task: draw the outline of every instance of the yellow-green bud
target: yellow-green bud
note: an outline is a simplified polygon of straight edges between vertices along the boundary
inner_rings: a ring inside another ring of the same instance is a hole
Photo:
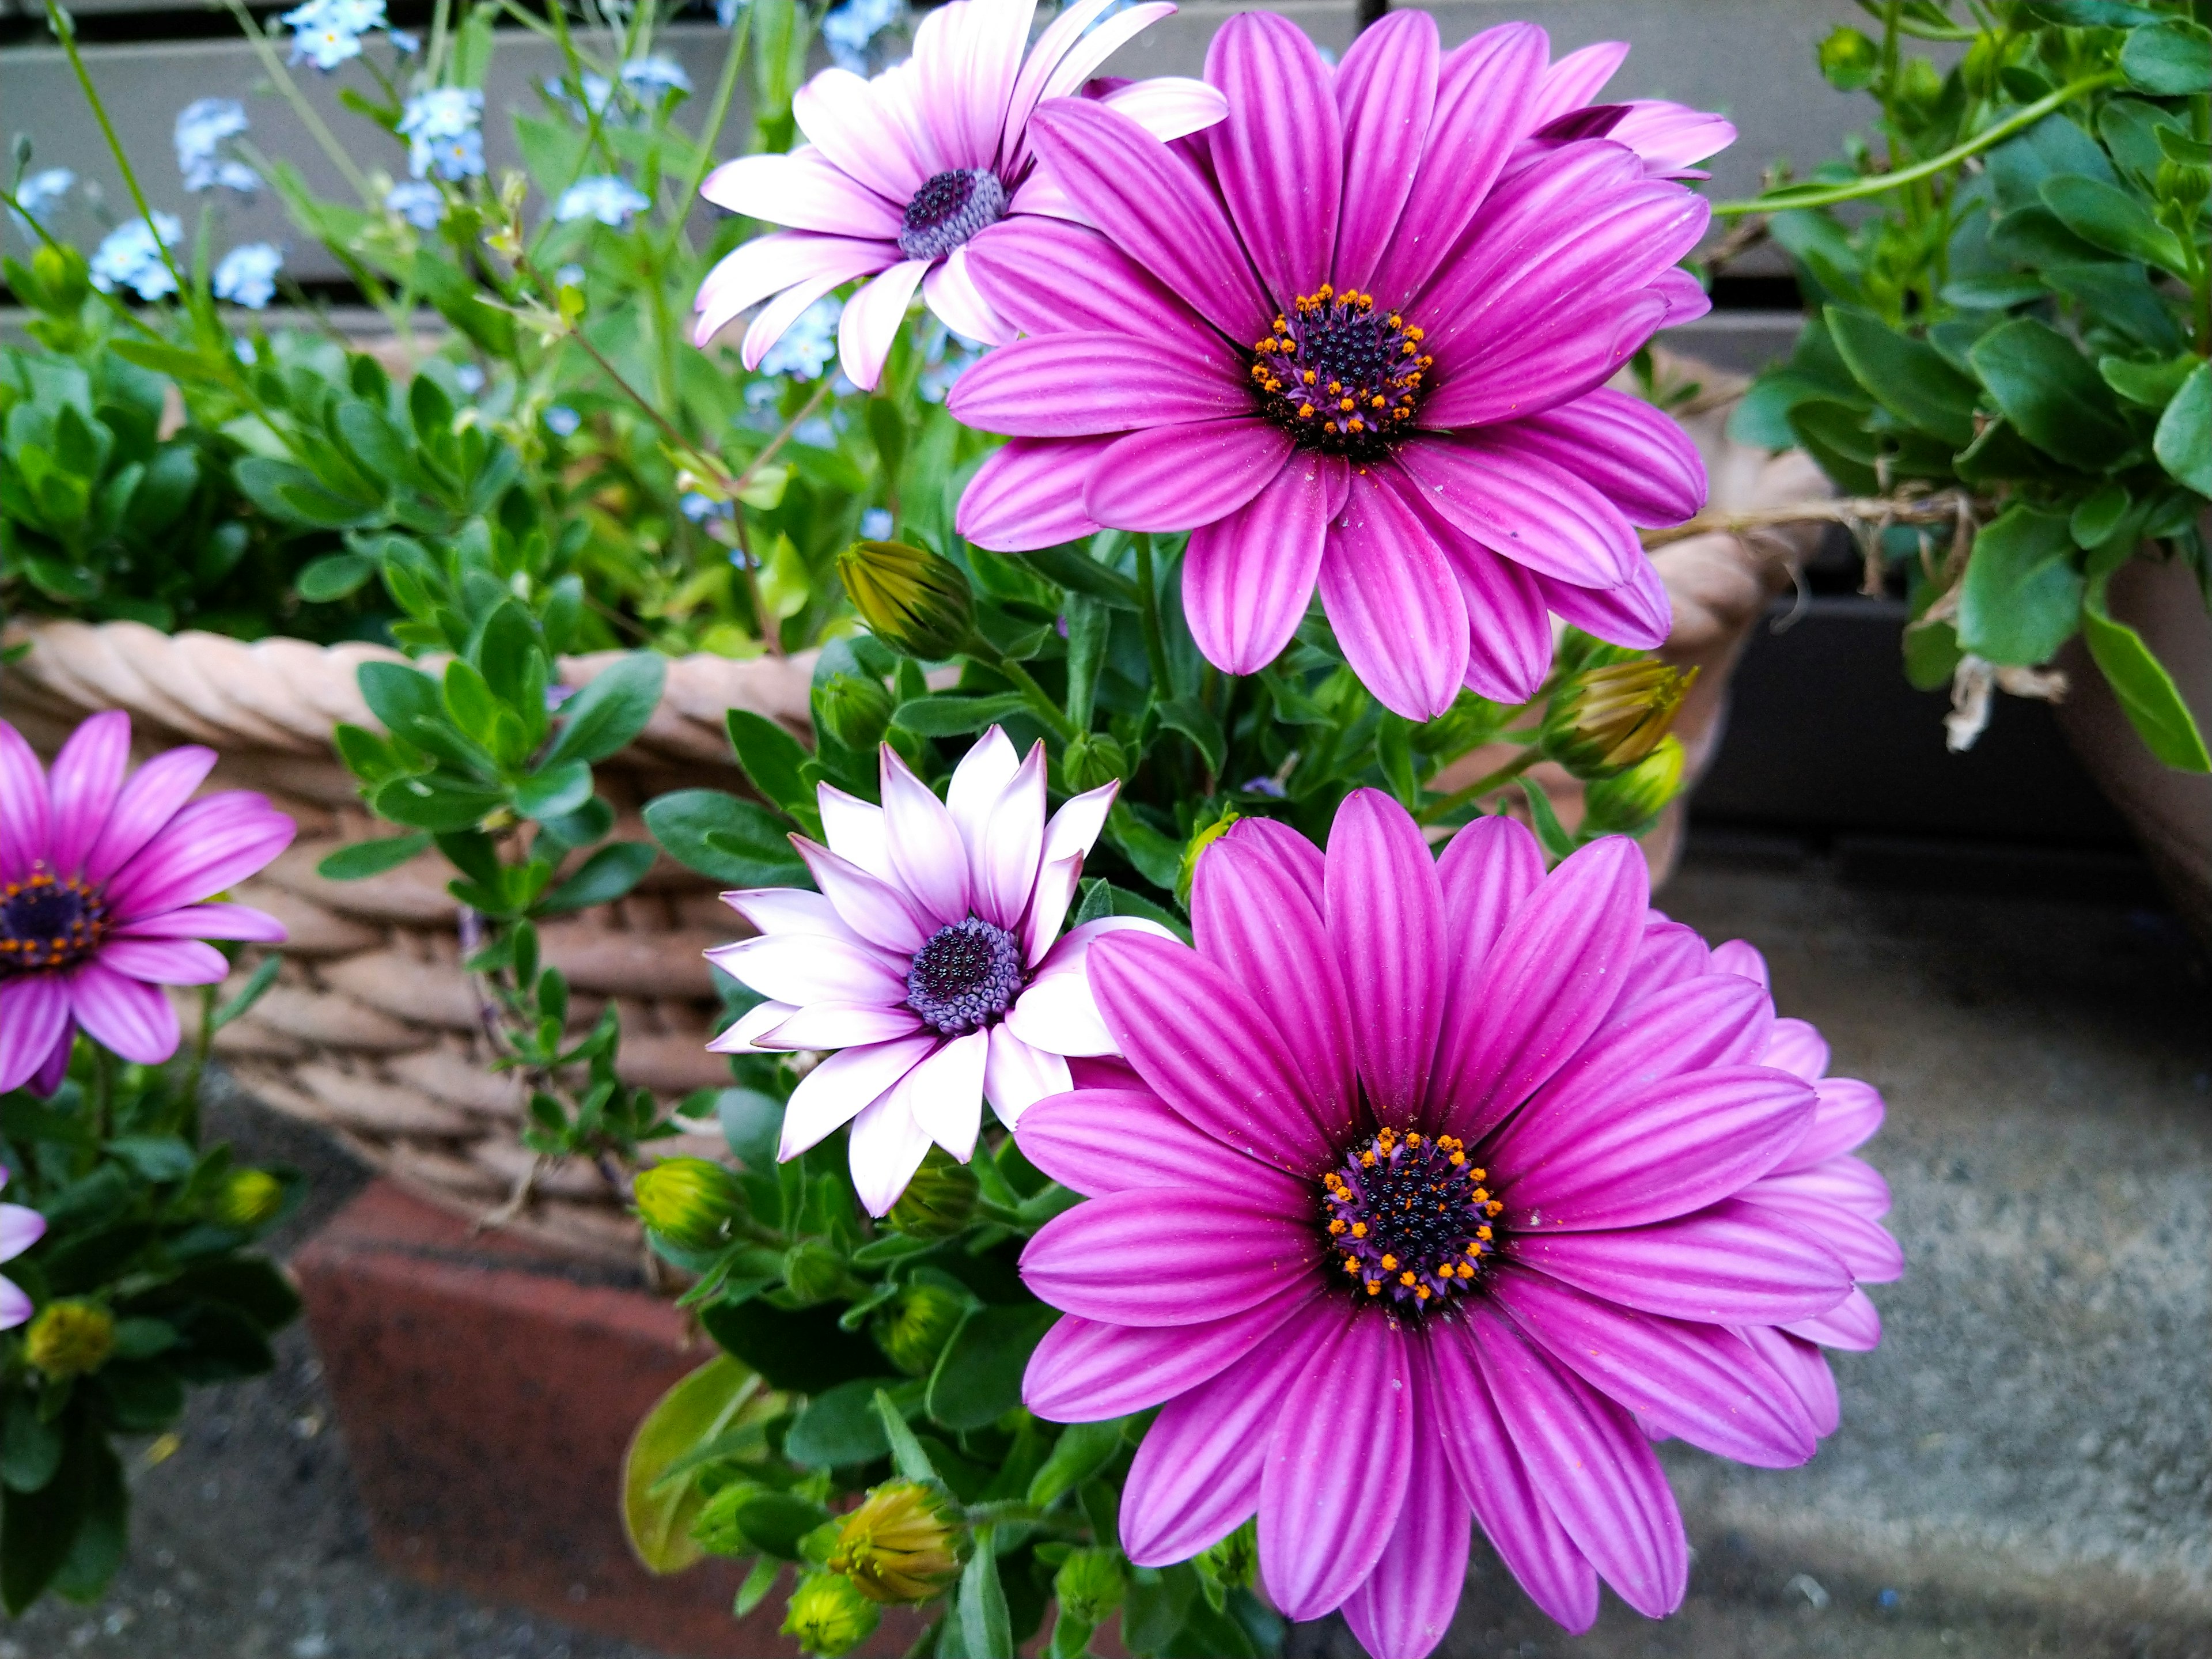
[[[878,1605],[862,1593],[853,1580],[834,1572],[804,1576],[793,1589],[781,1632],[795,1638],[808,1653],[832,1659],[850,1650],[872,1633],[881,1616]]]
[[[1585,828],[1597,831],[1642,833],[1681,789],[1686,756],[1680,740],[1670,734],[1649,755],[1626,772],[1589,783],[1585,793]]]
[[[895,702],[888,689],[879,681],[870,677],[839,672],[827,679],[817,696],[817,716],[826,734],[848,749],[870,752],[882,741],[894,711]]]
[[[1126,781],[1134,768],[1125,747],[1111,736],[1102,734],[1083,734],[1069,741],[1062,762],[1063,775],[1071,791],[1085,793],[1114,782]]]
[[[744,1200],[732,1172],[717,1163],[699,1158],[682,1157],[665,1159],[638,1173],[632,1190],[637,1212],[648,1228],[680,1247],[693,1249],[712,1249],[727,1241],[729,1224],[744,1212]]]
[[[844,1259],[839,1252],[826,1245],[811,1242],[798,1244],[787,1252],[782,1267],[787,1288],[801,1301],[811,1304],[828,1300],[847,1288],[851,1279]]]
[[[1117,1553],[1108,1548],[1087,1547],[1074,1550],[1062,1563],[1054,1577],[1054,1596],[1064,1613],[1082,1624],[1094,1627],[1103,1622],[1121,1604],[1126,1590],[1126,1582]]]
[[[27,1355],[31,1364],[56,1382],[99,1370],[112,1353],[116,1324],[111,1313],[95,1304],[77,1301],[61,1301],[48,1305],[31,1323],[27,1333]]]
[[[258,1227],[271,1219],[282,1206],[284,1193],[283,1184],[269,1172],[257,1168],[232,1171],[213,1197],[210,1206],[210,1217],[222,1225],[244,1229]]]
[[[904,544],[863,540],[854,543],[838,559],[839,573],[857,613],[876,637],[903,654],[927,661],[954,656],[969,640],[974,628],[973,600],[967,580],[958,568],[932,551]]]
[[[1552,698],[1541,725],[1542,752],[1579,778],[1591,780],[1617,775],[1652,753],[1668,733],[1682,701],[1696,677],[1696,669],[1684,672],[1646,656],[1629,662],[1607,663],[1589,668]]]
[[[1255,1523],[1249,1519],[1232,1533],[1200,1553],[1196,1561],[1201,1573],[1226,1588],[1249,1588],[1255,1580],[1258,1567]]]
[[[919,1284],[909,1286],[877,1316],[873,1333],[880,1347],[899,1370],[915,1377],[929,1373],[966,1312],[967,1304],[952,1291],[939,1285]]]
[[[977,1180],[970,1170],[933,1145],[885,1219],[891,1230],[913,1237],[929,1239],[950,1237],[965,1230],[974,1212],[979,1191]]]
[[[831,1572],[845,1576],[868,1600],[886,1604],[930,1601],[960,1577],[966,1537],[943,1492],[929,1483],[898,1479],[875,1488],[840,1524],[836,1546],[826,1564]]]
[[[1177,881],[1176,898],[1188,909],[1199,862],[1205,851],[1242,817],[1233,806],[1225,806],[1218,819],[1198,830],[1191,838],[1185,848]]]

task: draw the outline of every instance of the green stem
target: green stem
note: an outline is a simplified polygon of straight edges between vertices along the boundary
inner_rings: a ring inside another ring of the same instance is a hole
[[[112,1134],[117,1064],[117,1056],[103,1045],[94,1042],[94,1103],[97,1138],[104,1143]]]
[[[212,1042],[218,986],[203,987],[199,1019],[184,1079],[179,1105],[183,1137],[191,1145],[198,1146],[199,1095]]]
[[[1023,696],[1047,726],[1065,743],[1080,735],[1075,726],[1027,670],[978,635],[964,648],[963,653],[1005,676]]]
[[[1418,823],[1432,823],[1453,811],[1480,798],[1519,776],[1542,758],[1540,748],[1532,744],[1513,760],[1498,768],[1473,783],[1428,804],[1415,814]]]
[[[750,37],[750,13],[749,9],[731,30],[730,40],[713,101],[697,140],[699,147],[699,162],[672,220],[668,240],[660,252],[660,261],[665,264],[684,237],[685,220],[714,164],[714,149],[733,101],[734,90]]]
[[[139,215],[144,222],[181,298],[191,293],[170,250],[156,228],[152,211],[82,57],[75,35],[74,21],[54,0],[46,0],[46,12],[51,27],[59,40]]]
[[[1146,532],[1135,532],[1133,538],[1136,553],[1140,620],[1149,668],[1156,696],[1169,690],[1171,684],[1159,613],[1151,534]]]
[[[366,206],[375,211],[380,204],[349,151],[337,140],[309,101],[302,94],[261,27],[240,0],[226,0],[227,5],[252,46],[264,70],[323,151],[342,173]]]
[[[2080,96],[2120,82],[2124,77],[2117,70],[2082,78],[2027,106],[1984,132],[1935,157],[1896,172],[1869,176],[1843,185],[1820,188],[1793,187],[1748,201],[1716,204],[1711,211],[1718,217],[1818,208],[1876,196],[1944,172],[2036,123]]]

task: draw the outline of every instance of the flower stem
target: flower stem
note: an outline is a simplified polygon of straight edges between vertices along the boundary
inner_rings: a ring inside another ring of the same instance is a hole
[[[1136,532],[1133,537],[1138,568],[1137,578],[1141,624],[1149,668],[1156,696],[1166,691],[1171,684],[1159,613],[1152,539],[1148,532]]]
[[[1418,823],[1431,823],[1514,780],[1542,758],[1540,749],[1533,743],[1517,757],[1469,785],[1428,804],[1415,814]]]
[[[1072,741],[1079,732],[1054,701],[1023,666],[977,635],[962,653],[1005,676],[1024,696],[1046,726],[1064,742]]]

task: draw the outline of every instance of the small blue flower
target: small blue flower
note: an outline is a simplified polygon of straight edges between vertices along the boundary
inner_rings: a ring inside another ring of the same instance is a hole
[[[416,94],[406,102],[398,131],[410,143],[410,169],[416,179],[424,178],[434,168],[439,177],[450,180],[480,175],[484,172],[480,127],[483,102],[483,93],[475,88],[435,88]]]
[[[9,216],[22,234],[34,240],[30,227],[31,221],[45,226],[49,212],[67,193],[75,183],[75,174],[67,168],[49,168],[23,179],[14,193],[21,211],[10,210]]]
[[[387,32],[387,40],[396,52],[402,56],[413,56],[422,49],[420,37],[416,33],[390,28]]]
[[[181,223],[175,216],[156,211],[151,225],[143,217],[128,222],[109,233],[90,261],[90,281],[101,292],[112,292],[118,285],[131,288],[142,300],[153,301],[177,291],[175,280],[161,253],[162,246],[175,247],[181,233]]]
[[[894,515],[885,507],[872,507],[864,511],[860,520],[860,531],[861,538],[878,541],[887,540],[892,536],[895,526]]]
[[[579,76],[582,95],[580,101],[560,76],[549,76],[541,83],[547,96],[564,107],[574,119],[586,124],[594,113],[607,117],[615,100],[616,85],[609,78],[587,70]]]
[[[827,418],[818,416],[799,424],[793,432],[793,441],[805,446],[827,450],[836,450],[838,441],[836,429]]]
[[[711,520],[729,515],[729,504],[698,491],[689,491],[679,498],[679,509],[687,519],[696,524],[703,524]]]
[[[831,297],[817,300],[799,316],[760,361],[759,372],[769,375],[786,375],[804,381],[817,379],[836,351],[838,319],[842,312],[842,302]]]
[[[275,276],[283,265],[283,255],[277,248],[267,243],[251,243],[234,247],[219,264],[213,276],[213,292],[216,297],[255,311],[264,308],[275,295]]]
[[[844,0],[824,15],[819,30],[833,59],[839,66],[865,76],[869,72],[868,47],[877,36],[904,18],[906,12],[905,0]]]
[[[481,392],[486,383],[486,374],[480,366],[471,362],[463,362],[456,366],[453,372],[456,384],[465,394],[473,397]]]
[[[1261,775],[1247,780],[1241,787],[1244,793],[1259,794],[1274,799],[1285,799],[1287,792],[1285,786],[1272,776]]]
[[[326,73],[362,52],[361,35],[386,25],[385,0],[307,0],[304,3],[281,15],[277,21],[294,29],[291,62],[308,61]]]
[[[410,224],[421,230],[434,230],[441,222],[445,210],[444,197],[435,185],[424,181],[406,181],[394,185],[385,196],[383,204],[386,210],[398,214]]]
[[[626,228],[631,217],[650,206],[650,199],[618,177],[598,176],[579,181],[562,194],[556,208],[556,218],[563,223],[589,218],[614,228]]]
[[[543,417],[545,426],[557,436],[564,439],[572,435],[578,430],[581,423],[581,417],[574,410],[565,405],[550,406],[544,412]]]
[[[586,272],[580,264],[567,264],[560,267],[555,274],[556,288],[583,288],[586,280]]]
[[[624,64],[619,72],[623,82],[631,88],[664,93],[672,90],[688,94],[693,89],[688,75],[679,63],[666,55],[655,54],[636,58]]]
[[[248,190],[258,185],[258,177],[239,164],[219,162],[219,149],[224,141],[246,132],[250,121],[238,100],[201,98],[185,107],[175,119],[173,139],[178,164],[187,191],[200,191],[229,181],[218,176],[222,167],[234,167],[252,181]]]

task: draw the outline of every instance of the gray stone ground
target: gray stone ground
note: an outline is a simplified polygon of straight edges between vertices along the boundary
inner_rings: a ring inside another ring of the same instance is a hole
[[[1611,1602],[1594,1632],[1571,1640],[1529,1608],[1493,1562],[1479,1559],[1445,1655],[1676,1659],[2212,1658],[2212,990],[2203,960],[2161,912],[2010,897],[1873,890],[1843,882],[1830,862],[1707,842],[1667,895],[1668,908],[1714,937],[1747,936],[1768,951],[1783,1008],[1822,1025],[1841,1071],[1877,1083],[1891,1102],[1889,1126],[1870,1150],[1893,1184],[1909,1276],[1876,1292],[1888,1329],[1881,1352],[1839,1359],[1845,1424],[1808,1468],[1788,1473],[1736,1469],[1691,1452],[1669,1455],[1698,1553],[1689,1601],[1676,1618],[1654,1626]],[[118,1656],[192,1659],[653,1659],[647,1652],[394,1579],[374,1559],[310,1349],[293,1333],[276,1376],[197,1399],[178,1455],[138,1475],[132,1559],[100,1608],[44,1607],[0,1632],[0,1659]],[[314,1170],[324,1215],[360,1177],[307,1135],[234,1103],[225,1132]],[[1339,1625],[1297,1632],[1302,1659],[1357,1653]]]

